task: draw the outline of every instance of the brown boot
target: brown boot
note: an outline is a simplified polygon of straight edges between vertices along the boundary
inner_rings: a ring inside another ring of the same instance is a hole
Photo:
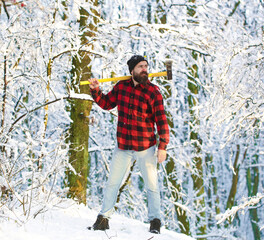
[[[161,223],[160,219],[154,218],[156,219],[151,220],[150,223],[150,230],[149,230],[151,233],[160,234],[160,231]]]
[[[109,229],[109,220],[102,215],[99,214],[97,217],[97,219],[95,223],[93,225],[92,229],[95,230],[100,230],[105,231],[103,230]]]

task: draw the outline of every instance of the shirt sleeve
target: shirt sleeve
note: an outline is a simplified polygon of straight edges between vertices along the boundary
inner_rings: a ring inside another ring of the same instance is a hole
[[[163,98],[160,92],[158,90],[156,94],[155,93],[154,104],[154,113],[155,121],[157,128],[157,129],[159,136],[159,142],[158,149],[161,149],[166,150],[167,146],[169,142],[169,129],[165,112],[163,102]]]
[[[94,100],[102,109],[107,110],[113,109],[117,104],[117,88],[116,86],[107,94],[103,94],[99,87],[95,89],[91,89],[91,94]]]

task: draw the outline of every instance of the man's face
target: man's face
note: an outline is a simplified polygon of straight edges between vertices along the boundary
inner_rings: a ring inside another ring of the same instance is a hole
[[[134,68],[131,73],[132,73],[132,76],[135,81],[144,85],[146,85],[148,78],[148,63],[146,61],[142,61],[138,63]]]

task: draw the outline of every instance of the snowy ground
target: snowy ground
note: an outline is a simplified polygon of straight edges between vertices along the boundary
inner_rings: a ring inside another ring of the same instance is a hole
[[[116,214],[110,219],[110,230],[105,231],[92,231],[86,230],[86,226],[91,226],[94,222],[98,213],[82,205],[72,204],[66,207],[50,210],[43,214],[39,215],[34,219],[32,219],[22,226],[19,226],[12,221],[6,222],[1,222],[0,229],[0,239],[3,240],[79,240],[136,240],[193,240],[193,238],[167,230],[162,227],[160,235],[152,234],[148,232],[149,224],[145,224],[139,221],[126,218]]]

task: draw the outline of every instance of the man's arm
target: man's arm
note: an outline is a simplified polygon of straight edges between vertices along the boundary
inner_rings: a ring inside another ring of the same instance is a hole
[[[163,99],[161,94],[158,90],[156,94],[155,93],[154,108],[155,120],[159,137],[159,143],[157,157],[158,157],[158,161],[159,163],[163,162],[166,158],[167,152],[166,154],[166,149],[169,142],[169,129],[163,103]]]
[[[105,110],[109,110],[115,107],[117,98],[116,96],[116,92],[115,88],[106,95],[102,93],[102,92],[99,87],[99,82],[96,78],[92,78],[90,79],[89,80],[90,84],[91,94],[94,100],[99,106]]]

